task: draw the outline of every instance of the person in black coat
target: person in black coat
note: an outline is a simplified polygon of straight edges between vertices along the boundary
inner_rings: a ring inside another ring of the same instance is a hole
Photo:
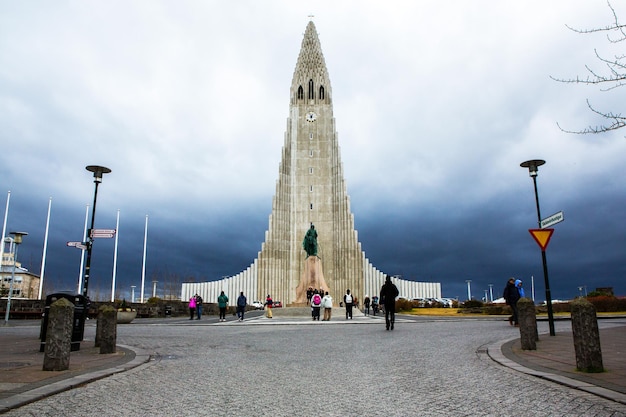
[[[519,326],[518,315],[517,302],[520,298],[520,294],[518,290],[515,285],[515,279],[511,277],[508,281],[503,293],[503,297],[505,300],[506,304],[510,306],[512,310],[512,315],[509,319],[510,326],[511,325]]]
[[[385,310],[385,314],[386,330],[394,330],[395,316],[395,300],[399,293],[398,288],[391,282],[391,278],[388,274],[386,277],[386,281],[383,285],[380,291],[380,301],[384,306]]]

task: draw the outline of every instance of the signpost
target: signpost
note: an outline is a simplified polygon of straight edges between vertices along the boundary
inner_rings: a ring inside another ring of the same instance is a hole
[[[79,242],[73,241],[71,242],[67,242],[67,246],[70,247],[75,247],[82,250],[86,250],[87,249],[87,245],[83,242]]]

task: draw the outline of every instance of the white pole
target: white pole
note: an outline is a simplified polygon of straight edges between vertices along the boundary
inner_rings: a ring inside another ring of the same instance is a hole
[[[4,257],[4,241],[6,234],[6,229],[8,214],[11,191],[8,191],[4,220],[2,232],[2,244],[0,248],[0,268],[1,270],[2,261]]]
[[[116,228],[115,239],[114,257],[112,283],[111,298],[111,302],[114,302],[115,293],[116,279],[116,273],[117,257],[118,247],[119,227],[119,223],[120,209],[118,209],[117,212]]]
[[[77,290],[77,294],[82,294],[83,271],[85,250],[83,248],[81,251],[81,258],[79,275],[78,280]],[[83,237],[83,243],[87,242],[87,230],[89,210],[90,205],[86,205],[86,210]]]
[[[38,299],[42,300],[43,283],[44,281],[45,267],[47,248],[48,237],[49,231],[49,226],[51,209],[52,197],[50,197],[49,200],[46,225],[44,241],[41,270],[40,278],[40,282],[38,295]]]
[[[144,303],[144,298],[145,276],[146,257],[147,241],[148,219],[148,215],[146,215],[145,224],[144,243],[143,254],[142,271],[141,292],[141,303]]]
[[[535,301],[535,297],[534,280],[534,276],[531,275],[531,293],[533,302]]]

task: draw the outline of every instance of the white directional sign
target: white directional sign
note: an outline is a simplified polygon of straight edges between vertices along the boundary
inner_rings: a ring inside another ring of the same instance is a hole
[[[564,215],[562,211],[559,212],[554,214],[542,220],[541,221],[541,228],[543,229],[547,228],[564,220]]]
[[[67,242],[67,246],[70,247],[75,247],[82,250],[86,250],[87,248],[87,246],[82,242],[78,242],[74,241],[72,242]]]
[[[115,236],[116,230],[114,229],[92,229],[91,232],[91,238],[111,238]]]

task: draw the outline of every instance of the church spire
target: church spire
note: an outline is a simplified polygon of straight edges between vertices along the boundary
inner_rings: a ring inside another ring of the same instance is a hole
[[[291,89],[292,104],[331,104],[331,90],[329,77],[317,32],[313,22],[309,21],[305,32],[293,77]]]

